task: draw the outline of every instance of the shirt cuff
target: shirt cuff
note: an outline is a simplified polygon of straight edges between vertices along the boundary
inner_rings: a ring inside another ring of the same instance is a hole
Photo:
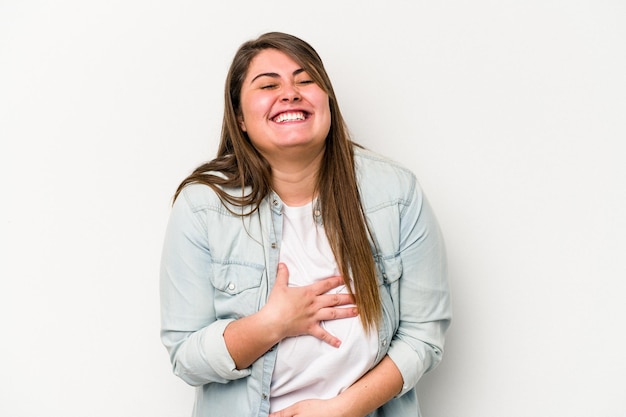
[[[226,343],[223,335],[226,328],[234,319],[223,319],[215,322],[207,327],[203,335],[202,343],[204,347],[204,352],[207,361],[218,375],[226,380],[234,380],[249,376],[251,373],[251,369],[238,370],[226,346]]]
[[[400,397],[415,387],[425,370],[425,366],[423,358],[420,358],[419,354],[405,342],[395,339],[391,344],[387,354],[398,368],[403,378],[403,386],[401,391],[396,397]]]

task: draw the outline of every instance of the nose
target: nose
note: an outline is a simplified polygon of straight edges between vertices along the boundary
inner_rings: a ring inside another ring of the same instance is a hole
[[[287,85],[283,90],[282,94],[281,101],[286,102],[295,102],[300,100],[301,96],[298,89],[293,85]]]

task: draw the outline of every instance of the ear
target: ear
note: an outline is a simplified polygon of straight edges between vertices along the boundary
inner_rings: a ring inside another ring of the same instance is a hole
[[[237,116],[237,120],[240,128],[243,132],[247,132],[245,122],[243,117],[244,116],[240,114]]]

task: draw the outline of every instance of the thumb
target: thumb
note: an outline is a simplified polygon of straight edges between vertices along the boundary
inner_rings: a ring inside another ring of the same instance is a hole
[[[281,286],[286,287],[288,286],[289,276],[289,272],[287,266],[283,263],[279,263],[277,271],[277,275],[275,281],[275,286]]]

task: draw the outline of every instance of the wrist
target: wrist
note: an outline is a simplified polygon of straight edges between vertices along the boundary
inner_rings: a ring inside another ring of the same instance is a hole
[[[358,405],[353,402],[348,396],[344,395],[345,391],[341,394],[333,398],[328,400],[331,405],[331,409],[335,411],[333,411],[332,416],[343,417],[364,417],[364,414],[359,414]]]
[[[275,314],[265,305],[256,313],[252,317],[254,321],[257,325],[260,332],[269,341],[272,346],[278,343],[286,337],[283,327],[284,319],[283,319]]]

